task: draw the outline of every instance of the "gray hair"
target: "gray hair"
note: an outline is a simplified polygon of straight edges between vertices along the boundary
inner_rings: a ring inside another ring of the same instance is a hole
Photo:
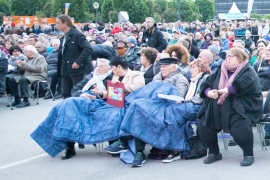
[[[213,56],[211,52],[207,50],[204,50],[200,53],[203,53],[208,56],[209,60],[210,60],[210,64],[211,64],[213,60]]]
[[[97,61],[97,65],[99,61],[100,62],[105,62],[108,68],[111,68],[110,63],[110,61],[104,58],[98,58]]]
[[[58,39],[54,39],[52,42],[52,47],[55,43],[56,44],[60,45],[60,40]]]
[[[154,18],[150,17],[146,17],[145,20],[149,19],[150,21],[154,23],[155,22]]]
[[[36,43],[36,45],[40,44],[43,48],[44,49],[46,49],[47,48],[45,44],[41,42],[37,42],[39,43]]]
[[[178,65],[176,64],[170,64],[170,66],[171,68],[176,67],[177,69]]]
[[[239,43],[239,41],[244,48],[245,46],[245,42],[241,40],[235,40],[234,43]]]
[[[24,49],[24,51],[30,51],[34,53],[35,54],[39,53],[38,52],[37,50],[34,46],[30,45],[27,45]]]

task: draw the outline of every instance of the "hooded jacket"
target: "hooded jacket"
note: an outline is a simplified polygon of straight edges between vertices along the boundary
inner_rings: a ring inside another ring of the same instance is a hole
[[[207,33],[204,37],[204,41],[205,40],[202,44],[200,49],[208,49],[208,48],[211,44],[211,42],[209,42],[213,39],[213,35],[211,33]],[[210,41],[206,40],[206,36],[210,36],[210,40],[208,40]]]

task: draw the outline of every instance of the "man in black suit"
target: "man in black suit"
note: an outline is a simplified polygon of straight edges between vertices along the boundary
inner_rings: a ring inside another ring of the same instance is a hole
[[[153,65],[157,57],[158,51],[154,48],[148,47],[144,47],[146,48],[142,48],[140,52],[140,60],[141,64],[135,67],[135,70],[140,71],[143,75],[145,79],[145,84],[146,84],[150,83],[153,79],[154,75],[153,71],[154,65]]]
[[[56,25],[59,30],[65,32],[64,37],[60,38],[60,43],[58,57],[58,76],[62,76],[63,86],[63,94],[64,98],[71,97],[71,91],[74,86],[83,79],[85,74],[89,74],[93,69],[91,58],[92,48],[90,44],[86,39],[84,35],[74,28],[70,17],[66,15],[59,15],[56,20]]]

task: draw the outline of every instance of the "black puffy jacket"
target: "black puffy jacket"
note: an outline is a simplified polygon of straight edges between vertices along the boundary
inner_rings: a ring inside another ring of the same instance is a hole
[[[47,56],[46,61],[48,65],[47,71],[48,69],[48,71],[53,70],[57,70],[58,64],[58,50],[54,51],[56,50],[53,51]]]
[[[259,77],[260,83],[262,87],[262,91],[269,91],[270,89],[270,64],[264,59],[260,62],[256,62],[254,65],[254,69],[257,73]]]

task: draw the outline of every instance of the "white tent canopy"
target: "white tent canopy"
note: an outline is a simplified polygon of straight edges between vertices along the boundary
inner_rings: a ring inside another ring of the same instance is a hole
[[[237,6],[236,5],[234,1],[233,4],[229,12],[227,13],[241,13]]]

